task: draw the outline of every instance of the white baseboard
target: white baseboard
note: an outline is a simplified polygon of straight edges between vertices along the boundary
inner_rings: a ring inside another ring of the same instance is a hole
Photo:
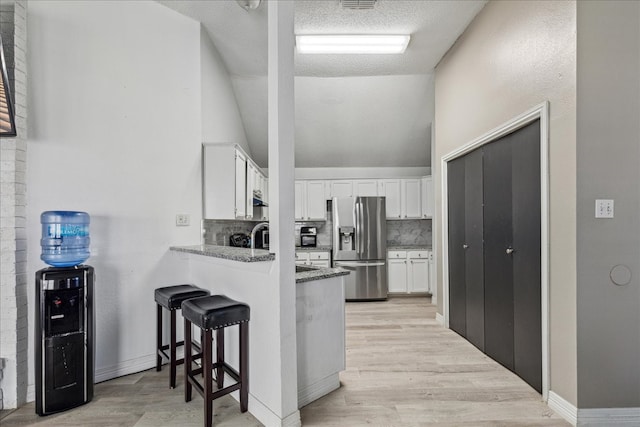
[[[554,392],[550,390],[548,394],[547,405],[553,410],[574,426],[578,425],[577,424],[577,417],[578,411],[576,407],[572,404]]]
[[[627,427],[636,426],[640,426],[640,407],[635,407],[633,408],[604,408],[582,409],[578,409],[578,427],[587,426],[592,427],[609,426],[623,426]]]
[[[443,315],[439,313],[436,313],[436,319],[435,317],[436,322],[442,326],[445,324]]]
[[[298,408],[301,408],[323,396],[339,388],[340,386],[339,374],[335,373],[302,389],[298,389]]]
[[[547,405],[574,426],[581,427],[607,427],[622,426],[627,427],[636,426],[640,426],[640,407],[628,408],[599,408],[579,409],[552,391],[549,391]]]
[[[98,383],[119,377],[143,371],[155,367],[156,361],[156,357],[153,353],[149,355],[124,361],[114,365],[102,368],[96,370],[94,382]]]
[[[249,393],[249,412],[266,427],[302,427],[299,409],[283,419],[278,416],[259,400]],[[235,392],[231,395],[237,398],[237,392]]]

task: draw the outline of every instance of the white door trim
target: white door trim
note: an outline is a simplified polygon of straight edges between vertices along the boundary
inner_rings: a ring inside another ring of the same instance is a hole
[[[448,173],[447,168],[449,162],[514,131],[538,119],[540,120],[540,162],[541,196],[541,302],[542,360],[542,399],[547,402],[550,382],[549,357],[549,175],[548,154],[549,132],[549,102],[546,101],[538,105],[481,136],[445,155],[441,159],[441,187],[442,240],[442,251],[441,255],[443,272],[443,310],[445,325],[449,329],[449,304],[448,243]]]

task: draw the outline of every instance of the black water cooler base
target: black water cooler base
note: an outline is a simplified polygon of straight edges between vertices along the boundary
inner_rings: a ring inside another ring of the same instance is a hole
[[[73,408],[89,402],[93,397],[94,375],[94,325],[93,302],[94,268],[86,265],[79,265],[74,267],[42,269],[36,273],[35,371],[36,381],[36,414],[47,415]]]

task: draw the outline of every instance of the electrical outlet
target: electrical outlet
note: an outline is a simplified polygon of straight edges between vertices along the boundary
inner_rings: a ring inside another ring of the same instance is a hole
[[[190,216],[187,214],[176,214],[176,226],[189,226],[190,224]]]
[[[606,199],[597,199],[595,202],[595,218],[614,218],[614,200]]]

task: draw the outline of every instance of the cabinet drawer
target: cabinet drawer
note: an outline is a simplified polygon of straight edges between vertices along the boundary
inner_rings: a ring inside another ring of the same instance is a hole
[[[405,258],[406,258],[407,254],[407,252],[405,251],[389,251],[388,254],[388,259]]]
[[[328,260],[329,258],[329,253],[327,252],[309,252],[309,259],[312,260]]]
[[[296,252],[295,255],[295,260],[298,261],[305,261],[309,260],[309,254],[306,252]]]
[[[411,260],[411,258],[425,259],[429,259],[429,251],[425,251],[410,251],[408,252],[408,256]]]

